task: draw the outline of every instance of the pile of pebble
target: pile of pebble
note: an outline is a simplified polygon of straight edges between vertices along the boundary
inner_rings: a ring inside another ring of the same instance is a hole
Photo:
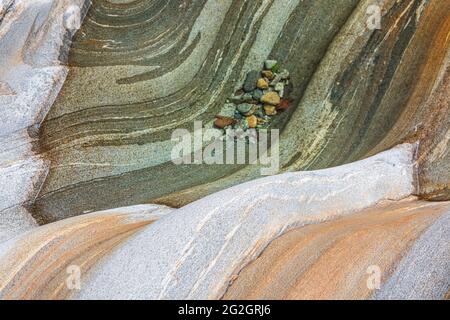
[[[290,75],[287,69],[280,69],[279,63],[275,60],[267,60],[264,64],[264,70],[260,71],[254,70],[248,72],[242,88],[235,93],[234,96],[228,99],[221,113],[217,115],[214,124],[218,129],[240,129],[245,132],[248,129],[256,129],[267,128],[275,116],[279,113],[289,108],[289,96],[292,89],[292,84],[289,80]]]

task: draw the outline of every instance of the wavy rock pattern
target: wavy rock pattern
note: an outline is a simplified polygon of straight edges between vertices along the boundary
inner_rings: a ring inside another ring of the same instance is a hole
[[[121,236],[136,233],[135,224],[114,222],[118,213],[88,215],[53,223],[5,243],[0,250],[4,255],[0,259],[0,274],[6,274],[1,280],[0,297],[9,298],[63,297],[59,290],[67,277],[66,268],[72,264],[85,265],[82,291],[70,293],[72,297],[86,299],[177,299],[220,298],[224,293],[229,283],[246,263],[256,258],[269,243],[290,228],[308,225],[334,219],[374,205],[383,200],[399,200],[413,193],[413,146],[405,145],[364,160],[335,168],[309,172],[288,173],[248,182],[206,197],[167,215],[150,226],[146,227],[127,240]],[[51,270],[48,276],[54,281],[49,285],[42,274],[45,270]],[[64,248],[67,253],[60,257],[55,251],[55,246]],[[98,230],[93,238],[90,233],[94,228]],[[98,257],[98,250],[102,251],[102,256]],[[50,262],[54,268],[47,269]]]
[[[36,201],[35,216],[44,221],[52,221],[84,212],[151,201],[179,207],[217,190],[258,177],[258,168],[247,166],[175,166],[170,162],[171,132],[178,127],[192,129],[194,119],[210,123],[227,98],[241,83],[247,70],[260,66],[268,56],[277,59],[290,70],[295,88],[293,95],[295,107],[274,125],[281,129],[281,159],[283,171],[325,168],[353,161],[403,142],[420,140],[420,193],[429,198],[448,199],[449,132],[448,69],[450,5],[448,1],[380,1],[383,14],[381,30],[371,30],[366,26],[368,1],[344,0],[339,2],[338,11],[335,3],[323,0],[294,1],[138,1],[128,2],[97,0],[93,4],[81,29],[76,35],[69,58],[70,71],[67,81],[41,128],[41,153],[52,162],[49,175]]]
[[[0,260],[2,261],[0,269],[0,299],[62,299],[70,294],[67,284],[67,268],[73,265],[80,266],[82,272],[87,272],[111,250],[141,229],[157,220],[162,216],[171,212],[171,209],[154,205],[149,205],[115,209],[82,216],[64,220],[59,223],[47,225],[26,233],[21,236],[0,245]]]
[[[442,299],[450,289],[449,238],[450,202],[434,203],[409,199],[397,201],[413,193],[412,146],[405,145],[365,160],[336,168],[309,172],[289,173],[257,180],[219,192],[177,210],[152,205],[118,209],[67,219],[35,229],[0,245],[0,298],[5,299],[101,299],[260,298],[286,299],[311,298],[421,298]],[[81,266],[81,290],[68,290],[68,266]],[[369,287],[367,269],[372,266],[379,268],[381,278],[379,290]]]
[[[38,225],[29,210],[37,196],[48,173],[49,162],[35,152],[38,128],[54,101],[67,75],[67,68],[60,63],[65,61],[62,56],[69,46],[69,40],[75,30],[73,24],[81,21],[81,14],[71,14],[67,10],[77,5],[82,6],[84,0],[64,0],[56,2],[51,0],[30,1],[26,0],[0,0],[0,107],[1,111],[0,146],[0,242]]]
[[[450,203],[433,203],[407,200],[398,203],[388,202],[341,219],[296,229],[285,234],[272,242],[259,257],[243,269],[232,283],[224,296],[225,299],[367,299],[372,297],[376,299],[443,299],[450,288],[450,273],[448,237],[450,212]],[[373,267],[379,268],[381,279],[379,290],[367,285]]]
[[[0,299],[109,298],[375,298],[448,298],[450,290],[449,202],[433,203],[405,197],[416,195],[427,200],[450,200],[450,103],[449,98],[450,2],[446,0],[378,0],[382,13],[381,30],[367,28],[369,0],[343,0],[337,3],[326,0],[169,0],[165,1],[135,0],[0,0],[0,285]],[[248,70],[258,69],[269,56],[289,69],[294,86],[292,108],[275,119],[272,127],[280,129],[281,175],[260,179],[260,166],[228,165],[175,165],[169,160],[172,148],[171,133],[178,128],[193,130],[193,120],[202,120],[208,128],[226,100],[241,84]],[[80,265],[83,277],[82,290],[74,292],[67,287],[67,266]],[[367,288],[367,266],[379,266],[382,275],[380,291]],[[172,205],[176,210],[160,205],[131,206],[147,202]]]

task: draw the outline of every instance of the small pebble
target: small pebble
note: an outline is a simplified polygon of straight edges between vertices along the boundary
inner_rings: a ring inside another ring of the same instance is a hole
[[[273,67],[277,65],[277,61],[275,60],[266,60],[264,66],[265,64],[265,69],[267,70],[271,70]]]
[[[272,80],[274,77],[274,73],[272,71],[268,70],[263,70],[265,71],[261,71],[263,72],[261,73],[263,77],[269,79],[267,80]]]
[[[249,128],[256,128],[257,124],[258,124],[257,121],[257,117],[253,115],[250,116],[246,118],[248,125]]]
[[[278,63],[274,65],[271,69],[272,72],[277,73],[279,72],[279,67]]]
[[[278,92],[279,96],[282,97],[284,96],[284,84],[280,82],[275,85],[274,90]]]
[[[214,124],[217,128],[223,129],[228,126],[233,125],[236,121],[234,118],[217,115]]]
[[[222,108],[218,115],[220,116],[227,117],[234,117],[234,116],[236,109],[235,105],[232,103],[226,103]]]
[[[265,105],[264,108],[266,114],[270,116],[276,115],[277,114],[276,107],[271,105]]]
[[[269,88],[269,86],[268,82],[264,79],[260,78],[257,82],[257,88],[261,89],[265,89]]]
[[[258,125],[261,125],[266,123],[267,122],[264,118],[260,117],[256,119],[258,120],[257,121]]]
[[[242,96],[242,100],[240,101],[248,103],[252,101],[253,100],[253,96],[252,93],[246,93]]]
[[[262,118],[266,115],[265,114],[262,108],[258,108],[255,112],[254,115],[257,117]]]
[[[253,105],[248,103],[242,103],[237,106],[237,110],[242,114],[246,114],[246,113],[250,112],[251,108],[252,110]]]
[[[279,73],[282,80],[287,80],[289,78],[290,74],[288,70],[284,69]]]
[[[282,91],[284,88],[284,84],[280,82],[278,83],[274,86],[274,90],[278,92]]]
[[[280,102],[280,96],[275,92],[268,92],[261,98],[261,102],[265,104],[273,105],[275,106],[279,104]]]
[[[257,109],[257,106],[253,104],[248,103],[245,103],[238,105],[237,110],[242,114],[246,116],[252,115]]]
[[[276,108],[277,110],[281,110],[283,111],[288,109],[289,107],[289,100],[285,99],[282,99],[280,103]]]
[[[275,74],[274,78],[273,79],[270,83],[271,84],[269,85],[274,87],[275,86],[282,80],[280,75],[279,74]]]
[[[253,96],[252,96],[254,100],[259,101],[264,94],[264,91],[260,89],[256,89],[253,93]]]
[[[263,95],[273,91],[275,90],[271,87],[267,88],[269,89],[263,90]]]
[[[249,128],[248,123],[246,120],[247,119],[244,119],[239,122],[240,124],[240,128],[244,131],[245,131]]]

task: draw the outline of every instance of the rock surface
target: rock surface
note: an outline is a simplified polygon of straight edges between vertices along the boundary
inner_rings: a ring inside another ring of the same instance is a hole
[[[115,248],[128,238],[165,215],[170,213],[172,209],[162,206],[152,205],[142,205],[124,208],[119,208],[102,212],[88,214],[41,227],[25,233],[21,236],[0,244],[0,299],[59,299],[66,298],[71,292],[67,286],[68,268],[72,265],[82,266],[81,272],[87,272],[110,251]]]
[[[223,297],[225,299],[408,299],[443,299],[450,288],[450,249],[447,244],[450,227],[450,203],[431,203],[423,201],[406,200],[399,202],[388,201],[377,206],[340,219],[292,230],[270,243],[260,256],[246,266],[232,282]],[[374,271],[380,274],[380,287],[371,286],[370,280]]]
[[[334,219],[374,205],[384,200],[400,200],[414,193],[413,181],[414,177],[413,162],[414,146],[404,145],[368,159],[339,167],[319,171],[290,173],[264,178],[221,191],[170,213],[127,240],[122,240],[122,244],[104,250],[108,255],[97,262],[90,261],[97,266],[86,271],[82,291],[65,293],[75,298],[126,299],[148,299],[219,298],[224,294],[231,279],[249,262],[257,257],[271,241],[289,229]],[[40,240],[32,241],[33,233],[13,239],[0,247],[0,269],[10,281],[0,281],[0,298],[19,297],[26,284],[15,280],[26,272],[7,269],[11,265],[23,265],[19,260],[25,258],[20,254],[14,254],[25,240],[37,246],[46,239],[39,236]],[[39,228],[34,234],[48,234],[57,238],[58,232],[52,231],[85,219],[94,222],[97,216],[87,216],[70,219]],[[30,297],[37,298],[56,294],[53,287],[59,288],[58,283],[49,286],[43,278],[38,285],[27,291]],[[71,261],[62,259],[55,274],[49,275],[61,281],[60,275]],[[84,236],[78,235],[76,245],[83,248]],[[41,250],[38,254],[46,256],[46,250]],[[91,243],[92,251],[98,249]],[[59,240],[64,243],[65,235]]]
[[[195,168],[175,165],[170,161],[171,133],[177,128],[192,129],[194,119],[209,122],[220,110],[222,103],[243,85],[248,71],[259,70],[267,58],[273,58],[289,71],[291,81],[295,84],[289,109],[273,126],[282,129],[280,143],[282,171],[309,170],[331,167],[363,158],[402,143],[420,141],[419,194],[428,199],[448,199],[449,172],[448,133],[449,128],[448,73],[449,48],[448,37],[448,1],[380,1],[383,25],[381,30],[367,28],[367,8],[373,1],[343,0],[338,9],[329,0],[281,1],[277,6],[268,1],[262,4],[233,1],[202,1],[180,6],[171,1],[145,1],[114,4],[104,0],[96,0],[71,47],[69,77],[39,131],[41,153],[51,164],[49,174],[33,206],[36,219],[47,222],[76,215],[91,209],[99,210],[153,201],[179,207],[221,189],[259,177],[259,168],[237,165],[217,167],[200,165]],[[107,196],[100,192],[106,188],[111,191]],[[239,11],[249,19],[239,19]],[[194,177],[180,180],[179,176]]]
[[[34,227],[38,224],[29,212],[47,175],[50,161],[35,153],[37,141],[37,129],[56,98],[67,74],[67,67],[61,64],[68,49],[70,37],[80,23],[84,0],[42,1],[11,0],[0,0],[0,121],[0,241],[5,240],[17,234]]]
[[[341,0],[339,8],[330,0],[224,1],[92,1],[76,0],[0,0],[0,259],[0,298],[231,298],[235,297],[316,298],[412,298],[437,299],[449,296],[449,204],[399,200],[414,194],[425,200],[450,200],[450,37],[450,1],[378,1],[383,16],[381,29],[368,28],[367,11],[373,0]],[[247,89],[240,102],[252,102],[260,71],[266,61],[278,75],[268,81],[274,87],[284,79],[289,82],[281,101],[270,101],[280,112],[272,126],[281,130],[279,143],[282,174],[259,180],[261,166],[176,165],[171,162],[172,131],[185,127],[192,133],[194,120],[212,124],[215,114],[220,116],[227,98]],[[67,269],[72,263],[83,265],[83,286],[80,292],[69,291],[64,285]],[[381,290],[368,290],[363,275],[369,266],[379,266],[383,274]],[[179,209],[148,205],[91,214],[86,213],[151,202],[170,205]],[[265,283],[254,279],[268,270],[272,276]],[[325,266],[332,266],[334,272],[328,276]],[[288,249],[292,256],[279,255]],[[285,262],[287,270],[277,268]]]
[[[0,244],[0,298],[5,299],[124,299],[219,298],[324,299],[411,298],[442,299],[450,290],[448,257],[450,253],[448,245],[450,202],[430,203],[412,197],[399,201],[414,192],[414,146],[404,145],[365,160],[335,168],[309,172],[288,173],[246,183],[212,195],[177,210],[152,205],[118,209],[84,215],[43,226]],[[81,265],[81,290],[69,290],[66,285],[68,266]],[[370,275],[375,266],[382,276],[378,288],[371,287]]]

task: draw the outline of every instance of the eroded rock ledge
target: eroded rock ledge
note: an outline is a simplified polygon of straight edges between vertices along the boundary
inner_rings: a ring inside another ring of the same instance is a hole
[[[368,159],[339,167],[316,171],[289,173],[265,178],[239,185],[212,195],[165,215],[154,223],[155,217],[138,213],[141,220],[154,222],[149,226],[139,224],[139,228],[131,228],[135,224],[120,223],[128,232],[118,232],[114,223],[101,222],[104,218],[118,215],[115,211],[69,219],[42,227],[7,242],[0,247],[0,266],[3,284],[0,288],[0,297],[7,298],[69,297],[87,299],[149,299],[220,298],[245,265],[254,260],[275,239],[291,229],[332,220],[349,215],[387,200],[397,201],[409,196],[414,192],[414,145],[403,145]],[[67,255],[56,258],[51,251],[55,243],[49,239],[55,239],[70,252],[85,250],[82,257],[76,263],[84,267],[82,291],[71,292],[59,283],[64,279],[66,267],[75,262]],[[92,258],[91,251],[99,250],[96,243],[103,243],[105,237],[115,244],[104,248],[101,258]],[[98,232],[99,238],[95,240],[88,236],[89,226],[94,224],[105,227],[105,232]],[[45,275],[46,263],[54,263],[54,272]],[[31,258],[34,254],[42,258],[40,265],[34,265]],[[10,266],[21,265],[20,270]],[[131,210],[125,210],[122,216],[126,218],[126,212]],[[42,248],[36,254],[34,248]],[[45,277],[51,277],[50,285]],[[67,227],[74,231],[66,233]],[[34,276],[28,277],[29,272],[33,272]],[[23,264],[22,259],[31,262]],[[41,247],[44,242],[50,245]],[[83,259],[90,259],[86,264]],[[162,210],[156,207],[151,210]]]
[[[20,204],[26,203],[41,224],[92,211],[153,201],[178,207],[224,188],[258,177],[259,168],[236,166],[174,166],[170,161],[170,134],[175,128],[190,126],[193,119],[209,121],[219,111],[225,98],[240,86],[247,71],[260,65],[269,56],[274,57],[289,69],[296,89],[292,112],[283,116],[278,125],[281,130],[281,162],[283,171],[311,170],[334,166],[360,159],[402,143],[419,141],[418,194],[428,199],[448,200],[449,171],[449,78],[448,1],[379,1],[382,11],[382,30],[367,29],[367,9],[371,1],[344,0],[338,10],[328,1],[285,1],[284,5],[270,1],[245,4],[235,1],[200,1],[184,6],[175,1],[115,2],[96,0],[71,49],[69,78],[53,104],[67,74],[66,60],[70,38],[79,23],[77,7],[81,17],[87,10],[88,0],[42,1],[3,0],[0,35],[2,60],[0,84],[3,125],[0,134],[2,169],[17,161],[15,170],[4,169],[2,181],[10,180],[12,171],[17,180],[18,196],[5,196],[1,203],[4,220],[13,225],[14,215],[26,225],[34,222]],[[40,16],[34,25],[21,21],[26,17]],[[107,194],[100,194],[106,187],[111,191]],[[235,16],[240,12],[246,19]]]

